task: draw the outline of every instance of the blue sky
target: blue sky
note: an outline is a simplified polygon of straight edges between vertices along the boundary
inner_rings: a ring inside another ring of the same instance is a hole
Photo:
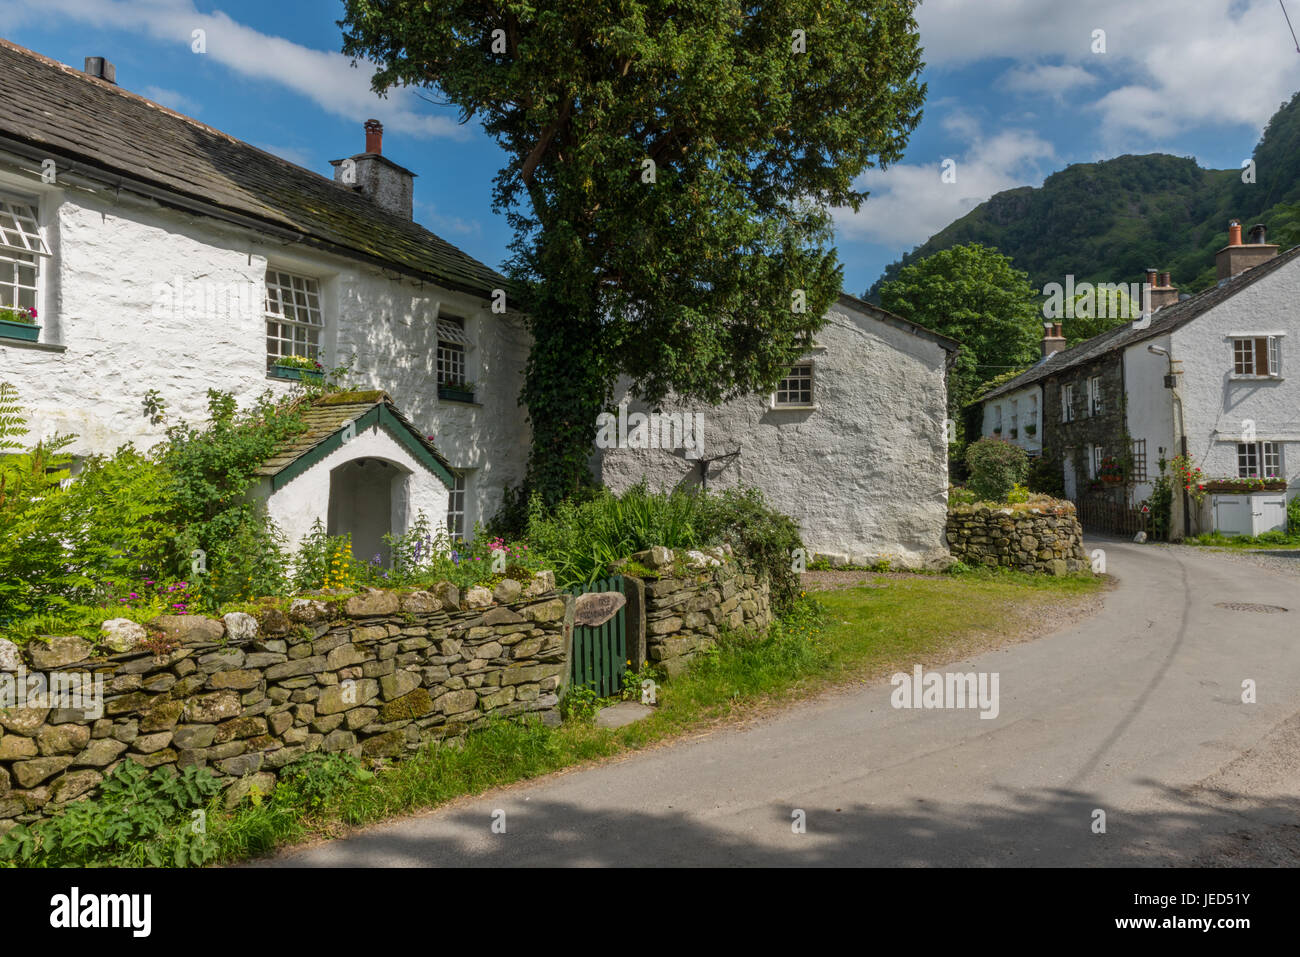
[[[863,174],[862,183],[873,195],[858,213],[836,211],[837,241],[848,293],[862,293],[887,264],[1000,189],[1033,184],[1066,165],[1131,153],[1170,152],[1216,168],[1237,167],[1249,156],[1268,117],[1300,86],[1300,60],[1278,0],[924,0],[918,12],[929,90],[924,117],[900,165]],[[369,69],[353,69],[339,52],[342,4],[331,0],[0,0],[0,36],[77,67],[87,55],[104,55],[116,64],[118,84],[320,173],[330,175],[329,161],[363,150],[362,120],[375,115],[386,124],[384,154],[417,172],[415,216],[422,224],[490,265],[501,265],[511,232],[490,207],[491,183],[502,154],[474,124],[458,126],[455,111],[401,90],[382,101],[368,91]],[[192,31],[206,30],[206,54],[192,52]],[[955,162],[956,183],[941,182],[945,159]],[[1283,0],[1299,29],[1300,0]]]

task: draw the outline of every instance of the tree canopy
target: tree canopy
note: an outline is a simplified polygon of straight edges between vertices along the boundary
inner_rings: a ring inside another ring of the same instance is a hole
[[[495,181],[493,207],[506,214],[515,234],[510,271],[522,283],[533,342],[524,391],[534,438],[528,480],[551,501],[583,484],[597,419],[621,374],[630,377],[634,393],[655,402],[670,393],[709,403],[773,386],[815,330],[840,287],[841,273],[831,241],[830,207],[858,207],[866,195],[853,184],[863,170],[898,160],[920,116],[922,62],[911,0],[778,0],[760,5],[727,0],[664,4],[627,0],[427,3],[420,0],[346,0],[343,52],[376,61],[375,91],[407,84],[430,88],[459,109],[462,121],[478,119],[507,155]]]
[[[1028,283],[1026,273],[1013,268],[1010,259],[993,249],[979,244],[956,246],[905,266],[895,279],[880,286],[881,304],[887,309],[921,325],[956,339],[963,347],[948,377],[949,414],[960,420],[959,411],[978,394],[980,384],[1005,371],[1022,369],[1036,360],[1043,331],[1038,292]]]

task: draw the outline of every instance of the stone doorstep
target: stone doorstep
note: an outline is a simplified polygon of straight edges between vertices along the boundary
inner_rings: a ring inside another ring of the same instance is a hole
[[[644,719],[650,716],[655,711],[652,707],[631,701],[624,701],[601,709],[596,716],[595,723],[597,727],[610,729],[622,727]]]

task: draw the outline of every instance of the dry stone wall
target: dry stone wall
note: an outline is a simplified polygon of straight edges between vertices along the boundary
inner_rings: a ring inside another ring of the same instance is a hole
[[[1082,531],[1072,503],[1052,500],[1043,504],[1004,506],[982,503],[954,506],[949,509],[946,537],[953,557],[968,565],[1001,566],[1028,572],[1042,572],[1058,575],[1089,569],[1090,564],[1082,544]]]
[[[434,739],[461,735],[492,717],[537,713],[550,723],[558,721],[558,696],[567,677],[574,599],[555,593],[552,573],[542,572],[526,588],[508,579],[491,591],[477,586],[463,596],[447,582],[430,592],[371,591],[346,598],[304,597],[251,614],[163,616],[145,628],[123,619],[107,624],[99,645],[68,635],[18,646],[0,639],[0,703],[23,702],[33,673],[85,692],[102,687],[102,698],[89,710],[64,707],[11,707],[0,711],[0,834],[18,822],[33,821],[94,790],[121,761],[130,759],[147,767],[201,765],[235,782],[232,801],[253,786],[268,792],[279,770],[309,752],[348,752],[362,758],[398,758]]]
[[[699,550],[673,550],[657,546],[632,556],[631,561],[653,573],[644,578],[645,639],[648,661],[663,668],[669,676],[682,672],[699,652],[715,644],[721,629],[763,631],[773,622],[768,578],[749,564],[737,560],[729,546]]]

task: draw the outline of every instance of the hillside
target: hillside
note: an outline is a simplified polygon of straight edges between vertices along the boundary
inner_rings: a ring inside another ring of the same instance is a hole
[[[1226,242],[1227,220],[1238,217],[1246,228],[1259,221],[1268,227],[1268,240],[1287,248],[1300,242],[1300,92],[1273,116],[1255,149],[1256,183],[1242,183],[1240,169],[1209,170],[1199,167],[1194,160],[1165,154],[1125,155],[1106,161],[1072,165],[1048,177],[1040,188],[1022,187],[998,193],[888,267],[865,296],[875,302],[880,283],[895,276],[902,265],[955,245],[976,241],[996,248],[1012,258],[1038,288],[1072,273],[1079,281],[1139,282],[1143,268],[1151,267],[1172,273],[1175,283],[1189,292],[1205,288],[1214,282],[1213,253]]]

